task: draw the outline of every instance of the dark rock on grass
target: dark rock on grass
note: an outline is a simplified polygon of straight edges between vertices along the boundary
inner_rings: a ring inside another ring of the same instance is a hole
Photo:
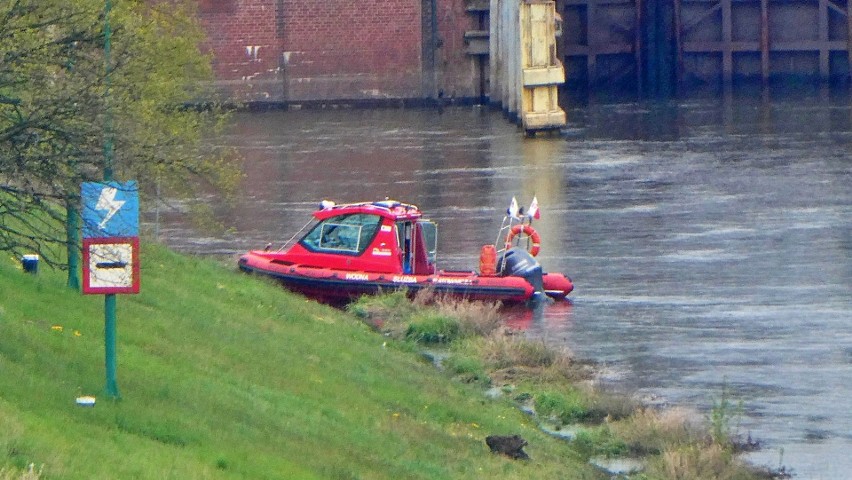
[[[504,436],[493,435],[486,437],[485,441],[492,453],[499,453],[507,456],[513,459],[529,459],[529,456],[523,451],[523,447],[527,445],[527,441],[518,435]]]

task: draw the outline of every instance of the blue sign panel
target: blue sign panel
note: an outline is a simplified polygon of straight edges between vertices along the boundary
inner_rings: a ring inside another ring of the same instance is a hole
[[[121,182],[87,182],[82,184],[81,194],[82,200],[83,238],[126,237],[137,237],[139,230],[139,211],[138,188],[136,181]]]

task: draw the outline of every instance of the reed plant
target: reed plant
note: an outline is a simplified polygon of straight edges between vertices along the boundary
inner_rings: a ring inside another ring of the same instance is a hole
[[[464,346],[459,352],[467,351],[480,358],[493,371],[496,378],[503,382],[518,382],[528,379],[536,381],[561,381],[576,382],[590,379],[594,371],[589,363],[577,361],[567,348],[558,348],[548,345],[543,340],[531,339],[502,329],[486,337],[480,337]]]
[[[35,464],[31,464],[24,469],[10,468],[5,468],[7,467],[0,468],[0,480],[39,480],[41,477],[41,468],[36,468]]]
[[[460,301],[452,297],[436,295],[428,290],[421,290],[415,298],[415,305],[428,306],[443,315],[456,319],[459,323],[461,336],[464,338],[488,336],[504,327],[501,315],[499,302],[482,302]]]
[[[767,479],[776,478],[771,472],[765,472],[736,461],[731,451],[718,444],[705,445],[692,443],[676,447],[669,448],[653,459],[648,468],[647,474],[649,478],[663,478],[673,480],[711,479],[718,480],[751,480],[757,478],[763,478]]]
[[[737,441],[735,437],[737,434],[734,423],[740,419],[743,411],[743,407],[742,403],[735,404],[731,400],[727,385],[723,385],[719,398],[715,400],[709,414],[710,434],[712,442],[724,448],[731,449],[736,448]]]
[[[614,434],[623,440],[631,453],[638,455],[657,455],[669,449],[685,444],[697,444],[701,442],[705,430],[697,414],[691,410],[680,407],[675,407],[664,409],[657,409],[649,407],[638,408],[628,417],[619,422],[613,422],[610,427]]]

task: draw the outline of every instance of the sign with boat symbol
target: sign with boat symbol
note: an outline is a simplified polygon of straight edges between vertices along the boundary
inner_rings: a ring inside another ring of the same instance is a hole
[[[139,293],[139,237],[84,239],[83,260],[83,266],[85,273],[83,280],[83,292],[89,294],[96,294]]]

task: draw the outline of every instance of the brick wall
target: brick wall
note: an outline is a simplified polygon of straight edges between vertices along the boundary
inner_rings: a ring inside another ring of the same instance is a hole
[[[435,92],[424,92],[423,40],[431,38],[428,31],[424,37],[423,21],[424,0],[199,0],[199,15],[208,32],[208,48],[212,52],[217,84],[226,95],[235,101],[297,101],[407,99],[431,97]],[[465,0],[434,0],[436,4],[437,35],[441,42],[435,53],[437,90],[443,90],[447,96],[474,97],[477,83],[473,60],[464,53],[464,31],[474,27],[474,19],[464,12]]]
[[[420,96],[420,72],[421,68],[420,45],[421,36],[419,3],[411,0],[313,0],[285,0],[284,56],[286,60],[284,68],[291,99],[387,98],[408,98]]]
[[[281,100],[284,94],[280,60],[282,43],[280,28],[280,17],[275,7],[277,0],[199,0],[199,14],[208,34],[208,49],[212,52],[214,70],[220,90],[231,99],[241,101]]]
[[[439,85],[447,99],[473,97],[477,95],[476,91],[478,80],[474,59],[466,54],[465,31],[478,29],[476,19],[465,11],[466,4],[465,0],[437,0],[437,23],[441,46],[438,50]]]

